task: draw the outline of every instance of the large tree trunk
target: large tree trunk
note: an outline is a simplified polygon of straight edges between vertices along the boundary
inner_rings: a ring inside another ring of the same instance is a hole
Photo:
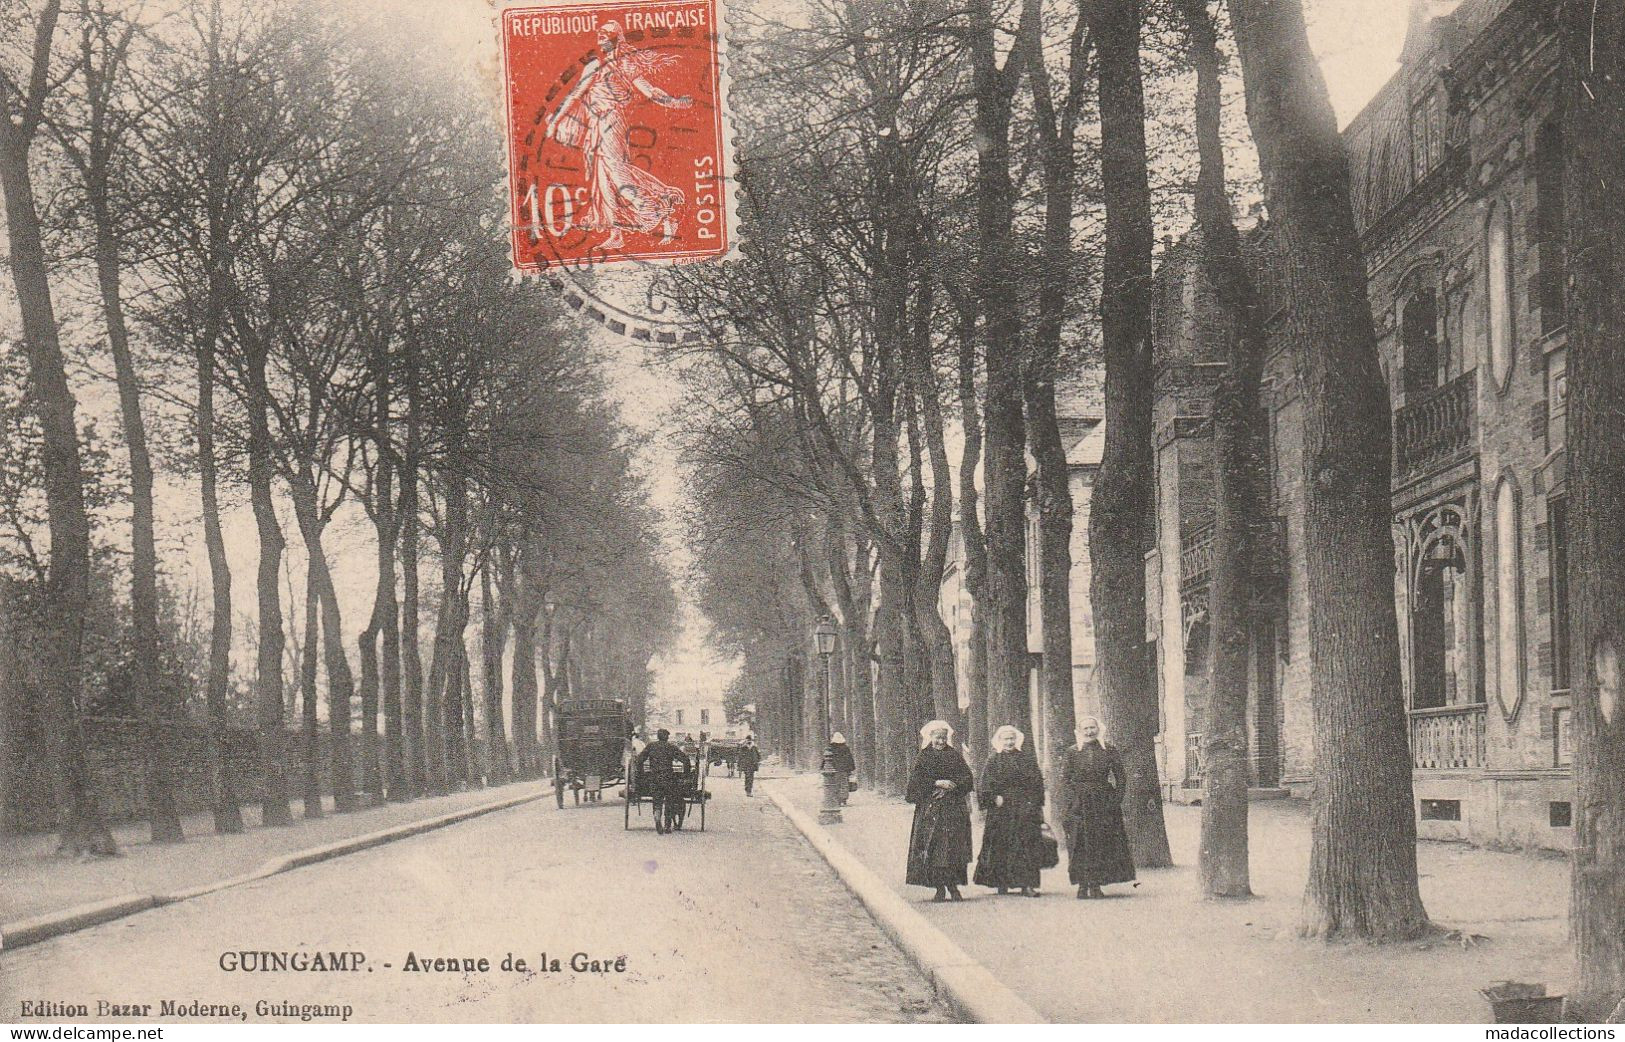
[[[1157,688],[1144,633],[1145,598],[1144,555],[1151,546],[1152,425],[1151,314],[1152,234],[1140,61],[1141,6],[1139,0],[1119,0],[1094,6],[1102,136],[1102,175],[1106,211],[1101,310],[1105,384],[1105,440],[1101,467],[1092,492],[1089,530],[1097,667],[1104,725],[1111,740],[1120,748],[1128,778],[1125,820],[1135,864],[1145,868],[1172,864],[1163,817],[1154,741],[1159,727]]]
[[[1214,559],[1209,598],[1212,652],[1210,695],[1202,748],[1204,774],[1199,870],[1203,894],[1224,899],[1251,896],[1248,833],[1249,776],[1247,710],[1252,613],[1262,605],[1261,591],[1256,589],[1257,533],[1265,512],[1264,473],[1265,418],[1258,395],[1266,342],[1258,300],[1231,214],[1221,133],[1221,61],[1215,27],[1206,0],[1180,0],[1198,78],[1194,121],[1201,163],[1194,197],[1205,272],[1228,330],[1228,367],[1218,383],[1213,406],[1215,499]]]
[[[375,602],[367,624],[358,637],[358,649],[360,653],[360,668],[357,691],[359,698],[363,723],[361,750],[362,789],[368,806],[383,802],[381,790],[374,794],[373,787],[382,785],[378,768],[376,720],[379,691],[379,664],[378,643],[381,627],[378,603],[375,590]]]
[[[1065,445],[1061,438],[1056,407],[1053,365],[1037,360],[1026,375],[1027,427],[1036,464],[1040,539],[1039,546],[1040,610],[1041,614],[1044,734],[1048,737],[1045,749],[1034,751],[1041,759],[1052,807],[1060,795],[1060,763],[1076,729],[1073,673],[1070,542],[1073,529],[1073,510]]]
[[[0,87],[0,189],[4,195],[10,250],[10,266],[22,319],[33,399],[43,434],[43,463],[51,552],[44,615],[45,640],[41,658],[42,684],[48,708],[49,757],[57,764],[61,854],[116,854],[112,833],[103,825],[91,783],[79,713],[84,618],[89,599],[90,531],[84,498],[74,399],[66,377],[29,166],[33,129],[15,124],[10,91]],[[51,2],[40,17],[36,38],[44,40],[46,55],[60,4]]]
[[[442,597],[437,627],[434,658],[431,662],[426,711],[431,723],[431,747],[430,754],[433,773],[440,793],[468,779],[463,776],[466,758],[460,745],[462,726],[460,657],[467,616],[462,590],[462,568],[466,550],[467,505],[466,479],[454,471],[445,475],[445,509],[441,533]]]
[[[359,692],[363,727],[360,746],[362,761],[362,787],[369,805],[379,805],[384,799],[386,774],[392,787],[400,770],[399,667],[398,623],[396,619],[393,496],[387,453],[381,453],[374,476],[372,506],[377,547],[377,578],[372,612],[359,640],[361,667]],[[378,712],[381,692],[385,718],[384,764],[379,758]],[[380,640],[383,645],[380,665]]]
[[[868,599],[855,596],[851,573],[856,568],[867,572],[868,547],[860,540],[855,550],[849,546],[845,527],[833,521],[825,531],[828,567],[842,626],[841,656],[848,701],[848,737],[858,769],[859,783],[872,788],[877,780],[874,696],[869,657],[869,636],[867,624]],[[869,590],[866,576],[857,584],[860,590]]]
[[[1009,137],[1013,94],[1021,74],[1021,57],[1010,57],[1002,70],[997,63],[996,26],[990,0],[980,0],[971,7],[971,35],[975,103],[974,126],[978,144],[976,183],[978,252],[974,287],[982,317],[983,358],[985,370],[986,608],[984,615],[987,644],[989,723],[995,727],[1010,724],[1031,734],[1026,599],[1026,449],[1021,372],[1022,335],[1012,244],[1015,190],[1011,180]]]
[[[319,600],[314,562],[307,562],[303,640],[299,653],[301,710],[302,782],[304,816],[307,820],[323,817],[325,812],[323,790],[321,780],[318,672],[319,638]]]
[[[122,305],[119,252],[104,177],[101,184],[92,188],[91,207],[95,232],[95,261],[103,313],[117,380],[122,421],[129,460],[132,521],[131,598],[132,657],[129,666],[142,721],[147,790],[147,809],[151,840],[155,843],[179,843],[185,839],[176,805],[172,764],[174,749],[167,732],[178,710],[161,686],[158,672],[159,654],[157,564],[154,534],[153,475],[140,400],[140,391]]]
[[[1619,173],[1625,166],[1625,14],[1618,5],[1566,0],[1562,15],[1563,81],[1568,275],[1568,484],[1571,539],[1568,578],[1572,606],[1569,648],[1573,694],[1576,845],[1572,865],[1571,931],[1578,955],[1578,981],[1569,998],[1569,1012],[1582,1021],[1625,1022],[1625,711],[1621,707],[1620,648],[1625,639],[1625,482],[1620,455],[1625,443],[1625,346],[1620,341],[1625,322],[1625,221],[1618,197]]]
[[[512,603],[505,596],[500,609],[494,605],[489,563],[481,569],[482,619],[482,673],[487,742],[487,774],[489,784],[505,784],[512,777],[512,763],[510,759],[503,710],[504,697],[502,675],[503,653],[513,609]]]
[[[420,643],[419,522],[418,498],[419,480],[418,453],[419,441],[416,397],[409,382],[409,406],[407,438],[402,467],[399,513],[401,540],[402,596],[400,621],[403,754],[405,773],[405,798],[415,798],[425,793],[429,775],[426,748],[424,690]]]
[[[235,834],[245,830],[227,743],[230,658],[233,630],[232,581],[223,535],[218,494],[214,401],[217,353],[226,315],[226,247],[228,212],[225,180],[226,150],[217,140],[208,153],[205,172],[204,201],[207,225],[207,286],[206,311],[197,350],[198,396],[196,423],[203,529],[211,576],[212,618],[206,695],[211,723],[215,831],[220,834]],[[216,1],[209,17],[208,113],[211,127],[222,125],[220,50],[220,13]]]
[[[311,578],[314,582],[320,608],[323,657],[327,680],[331,774],[335,813],[347,813],[361,808],[356,793],[355,763],[351,741],[351,701],[355,693],[354,680],[344,647],[341,612],[322,540],[325,520],[321,517],[314,480],[305,474],[293,491],[295,514],[309,558]],[[307,642],[315,642],[313,631],[306,635]]]
[[[197,359],[198,395],[196,430],[200,478],[202,519],[211,578],[212,610],[206,696],[211,728],[211,765],[215,831],[220,834],[240,833],[245,830],[227,742],[228,724],[227,700],[230,682],[230,656],[232,637],[231,575],[223,537],[218,496],[214,432],[215,347],[219,334],[219,307],[211,302],[209,320],[200,341]]]
[[[262,824],[269,826],[289,825],[293,822],[287,794],[283,744],[282,663],[285,641],[278,583],[282,555],[287,547],[275,510],[268,410],[269,390],[266,377],[267,347],[251,335],[244,337],[248,382],[245,404],[249,420],[249,485],[260,550],[257,573],[258,620],[258,646],[256,692],[257,721],[262,782]]]
[[[909,383],[919,405],[919,422],[910,432],[922,434],[932,476],[927,534],[913,596],[915,624],[925,644],[929,658],[934,716],[949,721],[961,735],[966,729],[959,702],[956,656],[951,633],[941,614],[941,591],[953,526],[953,480],[944,433],[945,424],[936,377],[930,361],[932,294],[922,287],[920,304],[916,308],[916,335],[909,349]]]
[[[459,733],[460,770],[466,787],[484,787],[486,781],[477,764],[474,749],[476,740],[474,700],[471,665],[466,638],[461,638],[458,643],[459,705],[460,710]]]
[[[968,733],[962,744],[969,763],[977,768],[988,752],[990,739],[987,693],[988,664],[985,625],[986,549],[978,508],[978,494],[975,475],[981,460],[984,437],[981,425],[981,407],[975,383],[976,361],[975,314],[970,312],[961,314],[958,341],[958,392],[964,441],[959,471],[963,582],[970,599],[969,638],[969,658],[966,681],[968,695],[966,716]]]
[[[387,791],[406,787],[402,745],[399,609],[396,597],[396,547],[399,529],[394,502],[393,444],[390,420],[392,384],[387,337],[374,337],[371,365],[375,384],[374,419],[379,449],[373,484],[377,575],[373,611],[367,628],[382,645],[376,688],[369,689],[364,678],[369,641],[363,641],[363,683],[361,691],[363,787],[373,805],[383,802]],[[384,719],[383,756],[380,764],[378,717],[381,700]]]
[[[1303,383],[1305,546],[1310,611],[1312,704],[1316,745],[1311,865],[1302,926],[1307,935],[1412,938],[1428,927],[1417,886],[1413,792],[1407,720],[1400,681],[1391,528],[1390,418],[1387,391],[1380,371],[1359,238],[1353,222],[1346,156],[1320,70],[1310,51],[1299,0],[1230,0],[1250,117],[1288,298],[1287,321]]]
[[[1067,450],[1061,435],[1056,402],[1056,382],[1068,296],[1073,286],[1072,226],[1076,189],[1075,129],[1085,86],[1087,18],[1081,11],[1076,14],[1069,51],[1068,90],[1058,108],[1052,95],[1046,58],[1036,40],[1028,49],[1035,122],[1041,143],[1044,201],[1044,219],[1036,328],[1022,371],[1028,440],[1037,468],[1036,492],[1040,537],[1038,548],[1045,749],[1037,750],[1044,773],[1048,805],[1057,820],[1062,799],[1060,766],[1076,730],[1072,635],[1071,554],[1074,514]]]
[[[514,739],[519,766],[518,777],[535,778],[541,774],[538,741],[539,722],[547,707],[539,704],[537,658],[537,605],[533,583],[526,575],[523,568],[524,553],[520,552],[518,565],[504,584],[508,588],[502,595],[514,604],[512,617],[513,635],[513,657],[511,667],[512,708]]]

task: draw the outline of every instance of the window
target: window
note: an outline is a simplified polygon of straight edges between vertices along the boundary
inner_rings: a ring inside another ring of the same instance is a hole
[[[1534,161],[1537,203],[1537,226],[1539,237],[1539,301],[1541,334],[1549,334],[1566,325],[1565,300],[1566,258],[1565,246],[1566,222],[1563,181],[1564,175],[1564,155],[1561,126],[1555,123],[1548,123],[1537,133]]]
[[[1548,501],[1549,561],[1551,600],[1552,673],[1551,686],[1555,692],[1569,689],[1569,606],[1567,580],[1566,497],[1551,497]]]
[[[1505,393],[1513,366],[1512,277],[1510,249],[1510,213],[1503,204],[1491,208],[1486,230],[1486,264],[1488,284],[1487,289],[1490,352],[1493,375],[1498,391]]]
[[[1420,803],[1420,820],[1445,821],[1461,821],[1460,800],[1430,799],[1422,799]]]
[[[1419,395],[1439,387],[1439,353],[1437,339],[1437,311],[1434,293],[1430,290],[1420,290],[1404,306],[1401,321],[1401,336],[1403,355],[1404,388],[1408,401],[1412,395]]]
[[[1516,715],[1522,698],[1523,676],[1520,561],[1521,557],[1519,491],[1509,474],[1502,477],[1497,487],[1495,501],[1497,640],[1497,694],[1504,715],[1509,719]]]
[[[1567,801],[1550,801],[1549,806],[1549,826],[1555,828],[1565,828],[1572,827],[1572,803]]]
[[[1571,709],[1563,707],[1559,707],[1552,710],[1552,721],[1554,756],[1554,766],[1561,767],[1572,766],[1572,732]]]
[[[1443,157],[1444,147],[1444,104],[1441,90],[1432,89],[1412,106],[1410,126],[1414,181],[1419,182],[1440,163]]]
[[[702,726],[709,725],[710,721],[708,709],[700,709],[700,723]]]
[[[680,709],[675,711],[675,723],[677,726],[681,726],[685,724],[684,715],[684,711]]]

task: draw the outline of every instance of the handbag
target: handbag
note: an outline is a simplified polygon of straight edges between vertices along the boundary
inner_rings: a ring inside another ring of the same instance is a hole
[[[1042,845],[1040,863],[1040,867],[1046,869],[1058,867],[1059,858],[1058,840],[1047,822],[1040,825],[1040,841]]]

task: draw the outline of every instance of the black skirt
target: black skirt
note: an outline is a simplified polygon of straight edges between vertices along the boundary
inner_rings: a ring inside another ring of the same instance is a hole
[[[970,817],[964,796],[956,794],[935,798],[929,798],[916,805],[909,845],[906,884],[936,887],[967,884],[967,864],[972,856]]]

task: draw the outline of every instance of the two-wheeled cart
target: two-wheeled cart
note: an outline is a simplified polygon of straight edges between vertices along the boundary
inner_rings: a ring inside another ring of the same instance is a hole
[[[666,813],[671,827],[680,830],[689,816],[697,810],[700,831],[706,830],[706,805],[710,797],[706,787],[709,771],[708,749],[703,744],[695,751],[685,749],[689,754],[689,764],[673,764],[673,792],[667,799]],[[639,770],[639,753],[628,750],[625,767],[626,783],[623,828],[630,830],[635,807],[637,816],[641,819],[644,805],[648,804],[654,812],[658,811],[652,765],[645,762]]]

